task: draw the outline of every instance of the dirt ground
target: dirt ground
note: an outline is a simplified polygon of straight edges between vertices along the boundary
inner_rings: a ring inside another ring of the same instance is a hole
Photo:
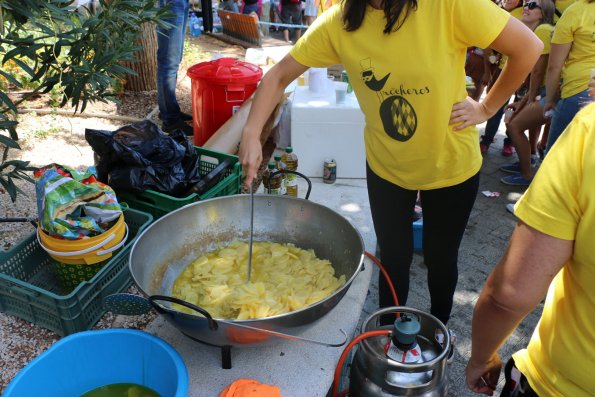
[[[56,109],[49,106],[48,97],[41,96],[31,101],[21,104],[27,110],[20,115],[18,129],[22,151],[11,150],[10,157],[30,161],[33,166],[42,166],[53,162],[84,170],[93,164],[93,152],[84,139],[85,128],[114,130],[128,122],[111,119],[112,116],[122,116],[140,119],[152,114],[152,119],[157,122],[156,99],[156,91],[150,92],[124,92],[120,99],[120,103],[90,103],[85,111],[86,115],[97,115],[102,117],[74,117],[68,114],[72,109]],[[21,368],[59,339],[58,335],[15,317],[0,313],[0,394],[9,382]],[[244,60],[246,48],[229,44],[207,35],[197,37],[189,37],[186,43],[183,63],[179,72],[178,100],[183,111],[191,114],[191,85],[186,73],[188,67],[199,62],[210,60],[215,54]],[[26,195],[19,194],[16,203],[12,203],[8,194],[0,194],[0,218],[19,217],[37,218],[34,185],[29,183],[17,183]],[[0,223],[0,250],[7,250],[33,232],[34,228],[29,223]],[[95,328],[107,328],[115,326],[123,326],[129,328],[140,328],[153,319],[151,315],[128,318],[106,314]]]

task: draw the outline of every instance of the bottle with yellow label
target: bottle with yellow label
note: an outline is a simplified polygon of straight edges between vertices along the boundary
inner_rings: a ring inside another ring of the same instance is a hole
[[[265,193],[269,193],[269,189],[271,194],[278,195],[282,194],[281,191],[283,182],[280,174],[274,175],[272,178],[271,175],[278,171],[276,167],[275,161],[270,161],[268,164],[268,168],[264,171],[263,176],[263,184],[265,189]]]
[[[288,146],[283,154],[281,158],[281,162],[285,165],[285,169],[289,171],[297,171],[298,165],[298,157],[293,151],[292,147]],[[286,174],[285,183],[286,194],[290,196],[297,197],[298,195],[297,175],[290,173]]]
[[[284,162],[282,160],[282,156],[280,155],[275,155],[274,158],[276,165],[277,170],[281,170],[279,171],[285,170],[286,166]],[[280,195],[287,195],[285,183],[287,174],[284,173],[280,174],[280,175],[282,182],[281,191]]]

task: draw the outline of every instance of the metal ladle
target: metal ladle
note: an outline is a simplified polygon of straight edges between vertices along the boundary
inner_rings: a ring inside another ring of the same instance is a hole
[[[249,283],[251,278],[252,257],[253,239],[253,234],[254,212],[254,197],[253,186],[251,183],[250,188],[250,224],[249,245],[248,262],[247,283]]]

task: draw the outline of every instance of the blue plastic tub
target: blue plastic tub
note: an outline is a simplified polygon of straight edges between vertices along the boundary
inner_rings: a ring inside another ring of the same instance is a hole
[[[70,335],[58,341],[19,372],[7,387],[3,397],[43,396],[48,397],[77,397],[89,391],[108,384],[121,383],[133,383],[145,386],[165,397],[186,397],[188,393],[188,375],[186,367],[179,353],[162,339],[141,331],[125,329],[111,329],[96,331],[86,331]]]

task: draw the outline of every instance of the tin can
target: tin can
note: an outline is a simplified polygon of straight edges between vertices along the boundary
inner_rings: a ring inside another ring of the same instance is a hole
[[[337,166],[335,161],[336,160],[328,158],[330,159],[325,159],[323,166],[323,182],[329,184],[333,184],[336,180],[336,168]]]
[[[346,71],[344,69],[341,73],[341,81],[343,82],[347,82],[348,84],[347,89],[347,93],[349,93],[353,92],[353,89]]]

